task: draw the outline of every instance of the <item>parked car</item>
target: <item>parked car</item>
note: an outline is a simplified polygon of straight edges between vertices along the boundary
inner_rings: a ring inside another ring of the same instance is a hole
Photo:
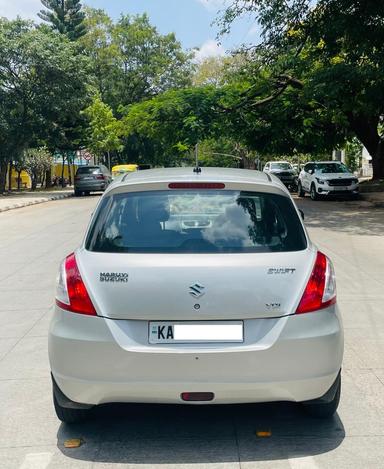
[[[75,196],[87,195],[91,192],[104,191],[112,181],[112,176],[107,167],[103,165],[92,165],[88,166],[82,166],[78,168],[75,176],[74,187],[74,192]]]
[[[303,198],[308,192],[312,200],[316,200],[322,196],[332,196],[339,195],[358,196],[359,192],[359,180],[343,163],[334,161],[329,161],[325,162],[310,162],[305,165],[299,175],[298,186],[298,195]]]
[[[278,177],[283,183],[285,185],[291,190],[297,190],[297,174],[295,170],[292,165],[288,162],[284,161],[271,161],[266,163],[263,171],[274,175]]]
[[[302,403],[311,415],[329,417],[336,411],[340,396],[343,341],[342,323],[336,303],[335,275],[330,259],[316,248],[309,239],[299,212],[288,191],[280,182],[262,172],[236,169],[202,168],[200,174],[189,167],[138,172],[117,181],[107,189],[99,202],[81,246],[64,260],[59,270],[55,310],[49,333],[49,355],[52,374],[54,406],[59,419],[69,423],[86,419],[94,406],[117,402],[183,404],[218,404],[290,401]]]

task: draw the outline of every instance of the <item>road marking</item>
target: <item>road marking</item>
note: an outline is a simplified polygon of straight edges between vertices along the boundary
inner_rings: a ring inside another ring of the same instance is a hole
[[[53,457],[53,453],[47,452],[43,453],[30,453],[26,455],[22,464],[19,469],[46,469],[51,461],[52,457]]]
[[[309,456],[308,457],[296,458],[288,459],[288,463],[289,463],[291,469],[318,469],[319,466],[318,466],[313,457]]]

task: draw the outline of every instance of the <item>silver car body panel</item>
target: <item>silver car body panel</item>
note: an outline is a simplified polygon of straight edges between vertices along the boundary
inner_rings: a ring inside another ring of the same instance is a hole
[[[341,319],[335,304],[320,311],[298,315],[294,314],[312,271],[317,251],[306,234],[307,248],[301,251],[291,252],[225,254],[171,254],[103,253],[87,251],[84,242],[76,252],[78,267],[99,317],[89,317],[64,311],[57,305],[49,333],[49,353],[52,373],[61,391],[71,400],[88,405],[112,402],[147,402],[180,403],[182,392],[214,392],[214,403],[235,403],[285,400],[298,402],[318,398],[330,388],[340,370],[343,352],[343,336]],[[289,192],[277,177],[254,171],[203,168],[201,174],[193,173],[191,168],[139,171],[110,185],[103,197],[116,193],[167,189],[170,182],[221,182],[229,189],[275,193],[290,198]],[[244,343],[179,344],[150,344],[148,339],[149,321],[219,321],[224,320],[244,321]],[[106,272],[127,274],[128,282],[102,282],[99,275]],[[204,295],[198,298],[190,294],[190,286],[198,283],[204,286]],[[296,208],[298,219],[303,222]]]
[[[245,320],[246,340],[243,344],[206,344],[148,345],[148,321],[130,321],[88,317],[72,314],[57,308],[51,325],[49,347],[52,371],[57,383],[66,396],[75,402],[94,404],[118,402],[180,403],[181,392],[212,392],[216,395],[213,403],[240,403],[284,400],[298,402],[314,399],[324,395],[334,382],[340,369],[343,352],[343,338],[340,317],[334,306],[320,312],[276,318]]]

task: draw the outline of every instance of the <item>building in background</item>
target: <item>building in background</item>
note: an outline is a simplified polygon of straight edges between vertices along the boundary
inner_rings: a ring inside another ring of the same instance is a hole
[[[368,152],[368,150],[363,146],[361,156],[359,160],[359,168],[357,172],[359,177],[372,177],[373,173],[372,168],[372,159]],[[346,164],[346,154],[345,150],[334,150],[332,154],[332,160],[339,161]]]

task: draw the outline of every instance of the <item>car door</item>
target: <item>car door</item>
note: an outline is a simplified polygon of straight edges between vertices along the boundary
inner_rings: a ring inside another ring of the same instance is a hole
[[[309,163],[304,166],[303,171],[302,182],[302,186],[305,190],[309,191],[311,182],[311,176],[310,171],[313,170],[313,164],[311,163]]]

